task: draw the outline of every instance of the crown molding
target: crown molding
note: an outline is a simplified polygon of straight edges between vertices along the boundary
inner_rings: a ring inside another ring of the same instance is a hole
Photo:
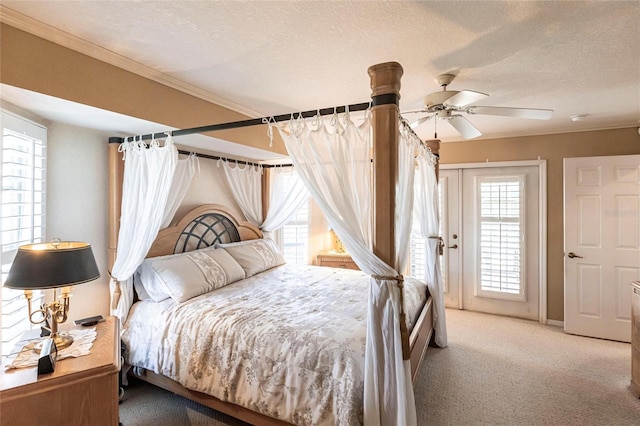
[[[22,14],[0,4],[0,21],[18,29],[67,48],[156,82],[223,107],[253,118],[265,115],[238,104],[163,73],[112,51]]]

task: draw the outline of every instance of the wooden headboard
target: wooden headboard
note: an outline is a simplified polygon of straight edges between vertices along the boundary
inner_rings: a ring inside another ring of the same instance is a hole
[[[189,251],[210,246],[216,243],[224,243],[263,238],[262,233],[259,228],[249,222],[238,220],[225,206],[214,204],[205,204],[197,207],[188,212],[176,225],[160,230],[146,257],[153,257]]]

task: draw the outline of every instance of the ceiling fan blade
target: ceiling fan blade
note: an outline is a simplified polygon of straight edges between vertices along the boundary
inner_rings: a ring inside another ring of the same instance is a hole
[[[449,117],[447,119],[451,125],[453,127],[466,139],[470,139],[478,137],[483,134],[465,118],[460,115],[452,115]]]
[[[506,107],[476,106],[472,106],[467,109],[467,112],[471,114],[481,114],[503,116],[511,117],[532,119],[547,120],[551,118],[553,110],[545,109],[514,108]]]
[[[488,97],[489,95],[479,92],[472,91],[468,90],[462,90],[445,101],[443,105],[447,106],[458,107],[463,107],[484,99]]]
[[[422,117],[410,123],[410,127],[413,129],[415,129],[422,124],[429,120],[433,117],[432,115],[429,115]]]

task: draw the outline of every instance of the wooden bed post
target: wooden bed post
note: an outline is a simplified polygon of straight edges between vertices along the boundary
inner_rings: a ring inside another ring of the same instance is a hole
[[[108,270],[110,275],[116,259],[122,199],[122,190],[124,174],[124,162],[122,158],[122,153],[118,152],[120,141],[115,142],[110,139],[109,142],[109,214],[108,257]],[[117,306],[117,302],[120,295],[118,287],[114,293],[112,300],[112,308],[114,308],[113,303]]]
[[[437,161],[435,165],[435,169],[436,181],[439,181],[439,169],[440,157],[439,153],[441,141],[438,139],[433,139],[431,140],[427,140],[426,143],[427,146],[436,157]]]
[[[399,104],[401,80],[403,70],[400,64],[396,62],[389,62],[371,66],[368,71],[370,78],[372,93],[373,181],[373,251],[375,255],[397,271],[401,271],[401,265],[397,264],[395,241],[395,209],[396,187],[398,179],[398,148],[400,136],[399,131]],[[403,306],[403,282],[398,282],[400,293],[400,329],[403,359],[410,360],[410,336],[406,324]]]
[[[374,223],[373,236],[373,251],[379,258],[392,267],[397,270],[394,233],[395,189],[398,176],[398,151],[399,131],[398,124],[399,114],[400,82],[403,70],[400,64],[396,62],[389,62],[371,66],[368,70],[372,92],[373,105],[372,109],[373,161],[374,170],[373,181],[374,192],[373,197],[373,219]],[[395,102],[376,105],[376,99],[382,99],[389,96],[395,98]]]
[[[122,191],[124,172],[124,162],[122,159],[122,153],[118,152],[120,143],[114,143],[110,141],[109,144],[109,226],[108,249],[108,269],[110,272],[115,262],[119,229],[119,222],[121,210],[122,196]]]
[[[261,181],[261,185],[262,191],[261,195],[262,199],[262,217],[263,223],[266,219],[269,207],[270,195],[271,188],[270,187],[270,167],[263,167],[263,171]]]

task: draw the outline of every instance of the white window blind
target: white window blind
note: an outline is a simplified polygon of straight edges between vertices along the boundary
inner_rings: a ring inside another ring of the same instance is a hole
[[[410,242],[410,275],[419,279],[423,280],[425,276],[425,265],[426,259],[425,242],[423,237],[412,231]]]
[[[45,237],[45,216],[46,142],[46,128],[22,118],[0,110],[0,125],[2,136],[0,147],[0,163],[2,167],[0,182],[2,189],[0,197],[1,214],[0,221],[1,246],[0,259],[2,285],[4,283],[18,247],[24,244],[43,241]],[[0,323],[2,350],[2,356],[8,355],[18,339],[24,331],[33,327],[28,318],[28,307],[22,291],[12,290],[2,286],[2,303],[0,309]],[[42,291],[35,291],[32,303],[33,308],[38,309],[43,299]]]
[[[480,292],[486,296],[514,299],[524,299],[523,272],[524,244],[524,177],[519,176],[511,177],[478,177],[478,214],[480,250],[479,262],[480,272]]]
[[[310,206],[310,202],[306,202],[300,207],[292,220],[279,230],[278,237],[278,241],[283,253],[284,260],[290,264],[308,264],[309,242]]]

